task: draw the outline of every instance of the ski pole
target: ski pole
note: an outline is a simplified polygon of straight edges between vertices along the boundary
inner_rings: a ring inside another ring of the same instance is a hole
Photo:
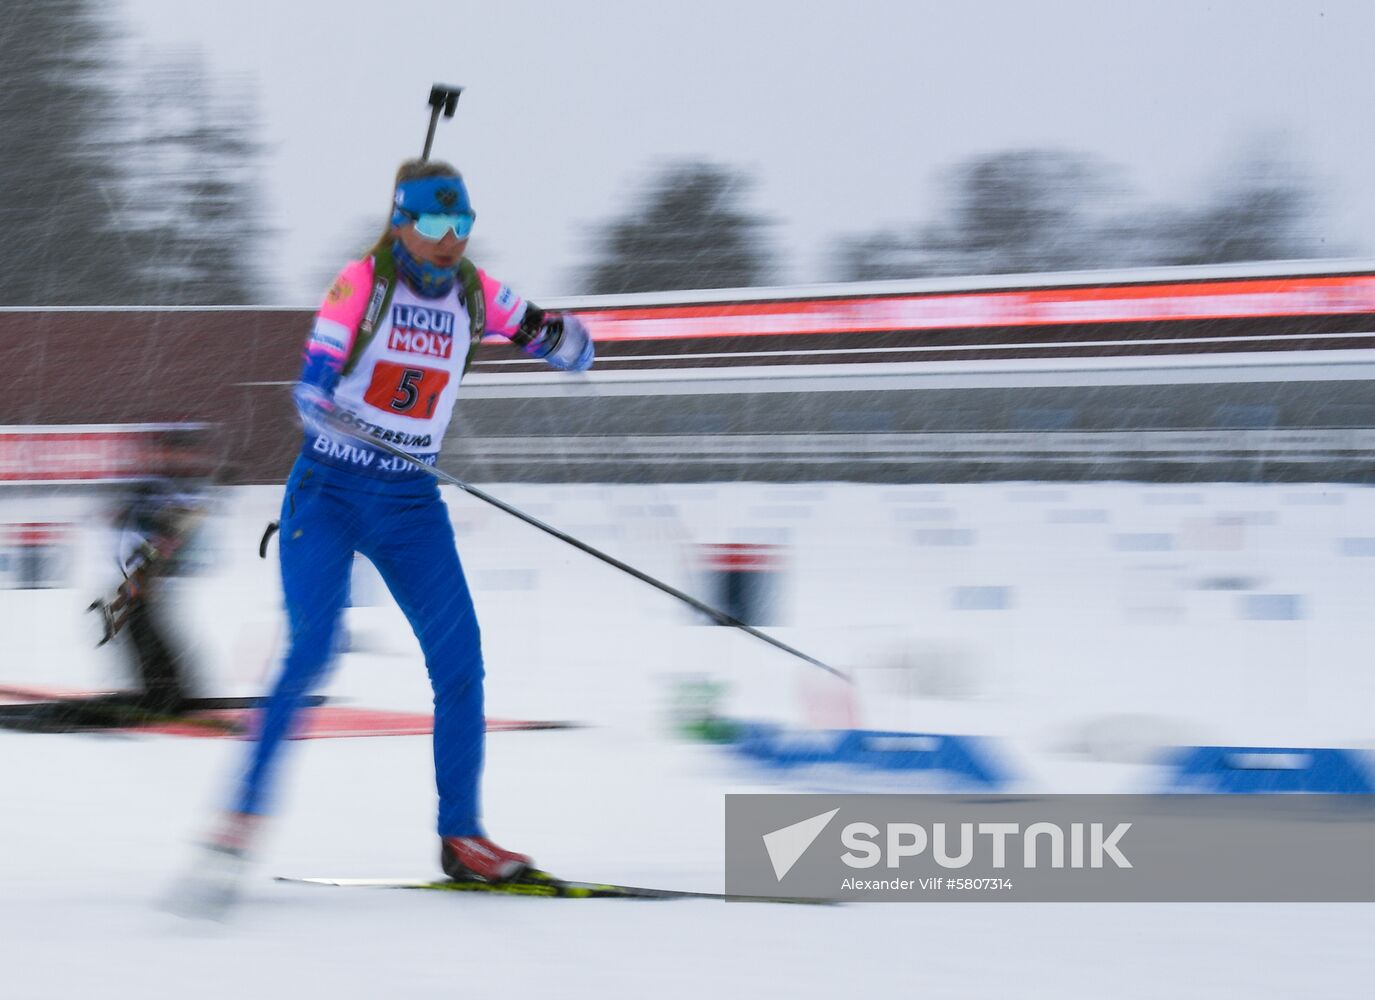
[[[390,443],[366,434],[337,419],[327,420],[331,427],[384,452],[411,463],[440,481],[454,486],[469,494],[677,599],[720,624],[736,628],[774,647],[823,670],[849,683],[854,683],[846,673],[775,638],[604,552],[465,482],[434,466],[429,465]]]
[[[436,84],[432,86],[428,101],[431,111],[428,130],[420,160],[426,162],[429,158],[441,110],[446,118],[453,118],[463,88]]]

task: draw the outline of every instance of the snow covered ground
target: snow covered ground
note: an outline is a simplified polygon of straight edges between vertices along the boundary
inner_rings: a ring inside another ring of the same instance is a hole
[[[713,903],[512,899],[278,886],[268,874],[413,875],[431,870],[429,751],[425,737],[316,741],[298,748],[283,815],[270,835],[244,903],[227,926],[189,924],[154,907],[240,747],[214,741],[0,734],[5,820],[0,868],[0,935],[5,997],[32,998],[553,996],[557,997],[963,996],[976,997],[1347,997],[1362,994],[1374,975],[1375,907],[1346,905],[874,905],[825,908]],[[705,750],[604,730],[494,735],[489,742],[487,811],[494,832],[571,875],[697,888],[720,886],[721,791]]]
[[[678,678],[699,674],[728,682],[731,713],[808,724],[855,712],[864,725],[984,735],[1008,767],[1013,790],[1142,791],[1162,779],[1152,754],[1163,743],[1373,746],[1375,620],[1368,611],[1375,557],[1375,490],[1310,486],[989,485],[946,487],[707,485],[703,486],[491,486],[494,493],[680,587],[700,584],[692,546],[724,541],[783,545],[780,638],[857,674],[855,701],[811,669],[743,635],[699,625],[657,593],[468,498],[449,498],[484,627],[491,716],[582,720],[591,729],[492,734],[484,788],[492,834],[567,877],[708,890],[721,888],[722,793],[776,788],[717,748],[674,740],[664,717]],[[434,872],[432,769],[428,737],[336,739],[298,743],[244,903],[226,926],[187,923],[155,907],[227,788],[244,747],[229,741],[117,735],[0,735],[0,997],[118,997],[779,996],[1316,997],[1361,995],[1375,979],[1375,905],[861,905],[825,908],[713,903],[512,899],[281,886],[270,875],[420,876]],[[201,623],[213,694],[254,693],[273,659],[279,630],[274,563],[257,560],[256,543],[278,491],[248,487],[229,494],[208,549],[214,570],[182,596]],[[117,660],[91,651],[79,620],[103,570],[96,531],[80,526],[66,589],[0,591],[0,622],[8,637],[0,683],[110,687],[121,679]],[[424,711],[429,705],[423,670],[404,623],[360,575],[349,620],[351,641],[327,692],[351,704]],[[84,520],[90,497],[0,497],[4,521]]]

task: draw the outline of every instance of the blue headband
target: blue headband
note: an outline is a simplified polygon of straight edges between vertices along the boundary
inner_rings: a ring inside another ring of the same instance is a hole
[[[450,214],[467,213],[472,211],[469,195],[461,177],[453,175],[403,181],[397,185],[394,198],[395,209],[392,220],[394,225],[403,225],[421,214]]]

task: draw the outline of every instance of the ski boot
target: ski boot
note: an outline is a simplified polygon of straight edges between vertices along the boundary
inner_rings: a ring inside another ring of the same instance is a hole
[[[530,857],[503,849],[485,837],[441,837],[441,866],[446,875],[457,881],[477,880],[494,883],[505,882],[517,878],[533,868],[533,862]]]
[[[162,902],[162,908],[181,917],[224,921],[237,901],[248,866],[248,852],[260,817],[239,813],[224,814],[212,834],[198,846],[192,865],[174,883]]]

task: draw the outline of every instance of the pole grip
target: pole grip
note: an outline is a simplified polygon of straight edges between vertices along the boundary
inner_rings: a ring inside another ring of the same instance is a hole
[[[458,100],[462,92],[462,87],[434,84],[431,89],[427,103],[432,109],[426,138],[421,158],[422,162],[429,160],[438,120],[441,113],[447,118],[452,118],[455,113]]]

